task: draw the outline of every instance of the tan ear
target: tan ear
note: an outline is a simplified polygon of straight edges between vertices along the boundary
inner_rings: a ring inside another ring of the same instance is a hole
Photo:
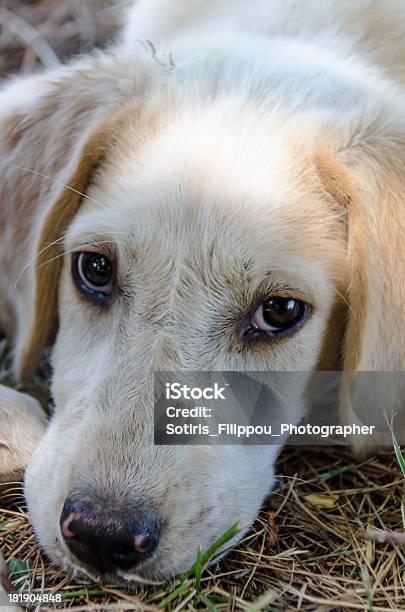
[[[15,367],[19,377],[24,378],[30,375],[37,362],[40,353],[44,347],[51,343],[55,335],[57,326],[57,306],[58,284],[62,263],[62,238],[75,215],[83,198],[92,173],[97,164],[101,162],[108,145],[109,124],[106,122],[93,128],[82,147],[76,154],[73,172],[69,178],[64,182],[66,186],[57,185],[50,198],[43,215],[39,215],[38,234],[34,259],[24,273],[34,278],[29,282],[30,290],[27,297],[33,300],[31,311],[32,320],[25,318],[25,326],[20,321],[16,336],[15,353]]]
[[[121,124],[139,102],[149,82],[148,75],[156,73],[157,63],[150,58],[142,47],[138,58],[133,52],[129,59],[124,53],[99,55],[85,61],[80,61],[49,74],[13,83],[0,94],[0,268],[0,312],[8,313],[3,324],[14,334],[15,354],[15,371],[18,377],[28,376],[35,367],[40,351],[51,341],[57,326],[57,306],[58,280],[61,264],[61,238],[76,213],[91,178],[92,173],[116,138]]]
[[[323,148],[318,151],[315,161],[324,189],[347,210],[347,261],[341,264],[347,266],[348,278],[347,296],[349,308],[343,351],[344,359],[344,374],[341,392],[341,418],[344,423],[378,423],[386,431],[385,412],[388,416],[395,412],[405,412],[405,387],[404,383],[405,349],[405,147],[398,147],[398,140],[389,138],[389,134],[386,139],[377,144],[357,143],[358,147],[332,151]],[[390,436],[384,436],[375,443],[389,442]]]

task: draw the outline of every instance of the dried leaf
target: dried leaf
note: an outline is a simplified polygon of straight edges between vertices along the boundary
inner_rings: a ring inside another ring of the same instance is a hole
[[[265,512],[264,517],[269,527],[269,528],[266,532],[266,540],[269,545],[274,545],[278,539],[278,535],[279,529],[275,519],[275,512]]]
[[[334,495],[328,494],[318,493],[314,493],[316,494],[311,494],[304,496],[304,499],[314,506],[320,508],[331,509],[335,507],[338,497]]]

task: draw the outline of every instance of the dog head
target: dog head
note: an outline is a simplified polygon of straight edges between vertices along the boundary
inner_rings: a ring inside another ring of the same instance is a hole
[[[42,545],[54,560],[96,576],[155,581],[189,568],[199,546],[204,549],[236,521],[246,531],[274,483],[274,464],[279,446],[156,446],[153,442],[153,373],[158,370],[298,370],[310,374],[317,369],[345,369],[349,377],[342,392],[342,415],[347,418],[350,375],[357,370],[397,368],[402,345],[397,328],[404,297],[394,271],[401,249],[395,224],[403,220],[397,140],[385,124],[387,149],[383,156],[375,131],[364,131],[363,117],[357,124],[330,116],[283,116],[256,104],[249,96],[221,95],[213,82],[203,95],[181,78],[177,83],[149,54],[129,58],[122,54],[99,57],[80,67],[67,67],[58,79],[33,81],[38,90],[29,108],[17,101],[2,128],[9,158],[4,190],[16,189],[16,200],[32,223],[18,260],[25,265],[17,311],[16,370],[27,373],[44,345],[57,333],[52,355],[55,410],[47,432],[28,467],[25,491],[33,523]],[[291,409],[291,422],[299,421],[305,406],[300,400]],[[17,166],[34,169],[27,178]]]

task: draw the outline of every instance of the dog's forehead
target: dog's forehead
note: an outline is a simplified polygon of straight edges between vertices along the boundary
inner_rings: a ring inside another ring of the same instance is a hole
[[[271,268],[300,268],[303,257],[313,262],[327,261],[336,250],[329,248],[336,228],[335,213],[306,180],[308,170],[276,120],[266,121],[246,111],[235,131],[236,117],[225,116],[215,109],[199,113],[183,112],[152,131],[140,134],[134,127],[128,129],[121,144],[106,160],[89,190],[90,199],[86,200],[73,225],[75,233],[112,237],[120,249],[133,255],[144,254],[154,266],[160,260],[187,258],[206,264],[207,260],[228,270],[245,268],[247,263],[256,262],[261,276]]]
[[[253,273],[256,268],[264,275],[270,268],[289,266],[295,258],[297,264],[304,256],[311,260],[320,260],[315,251],[322,250],[322,241],[310,231],[307,218],[288,209],[288,204],[271,209],[267,203],[255,201],[253,195],[239,193],[229,199],[217,195],[213,189],[200,190],[185,180],[145,186],[138,183],[133,189],[117,190],[117,200],[115,204],[107,203],[106,208],[100,209],[91,202],[84,208],[75,221],[72,233],[78,232],[80,239],[93,239],[99,242],[112,239],[121,255],[143,260],[151,265],[171,259],[177,261],[186,260],[190,263],[222,267],[228,270],[247,268]]]

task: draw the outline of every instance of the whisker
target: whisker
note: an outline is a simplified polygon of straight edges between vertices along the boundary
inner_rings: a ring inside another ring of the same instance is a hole
[[[14,283],[15,290],[17,290],[18,283],[21,279],[30,266],[34,264],[35,260],[53,246],[63,243],[66,238],[68,234],[64,234],[64,235],[56,240],[45,247],[39,252],[26,264]],[[88,239],[94,236],[99,236],[106,235],[110,236],[117,235],[125,235],[127,232],[96,232],[96,233],[88,235]],[[81,226],[77,233],[81,233],[82,229],[87,226]],[[110,242],[114,242],[112,239],[109,243]],[[62,256],[65,252],[61,254]]]
[[[35,268],[37,270],[62,257],[71,253],[75,252],[82,247],[79,246],[78,247],[65,251],[62,253],[48,260]],[[112,240],[107,240],[109,241],[99,241],[83,245],[83,247],[88,246],[106,244],[110,244]]]
[[[7,488],[6,490],[7,492],[6,493],[2,493],[1,498],[2,500],[6,498],[7,497],[12,497],[21,499],[25,499],[23,494],[21,493],[19,489],[11,489]]]
[[[8,481],[4,484],[10,485],[8,484],[14,484],[18,485],[22,483],[22,481]]]
[[[76,194],[81,196],[107,210],[111,210],[106,205],[86,194],[48,175],[32,169],[8,162],[4,162],[0,160],[0,165],[11,168],[24,171],[41,177]]]

